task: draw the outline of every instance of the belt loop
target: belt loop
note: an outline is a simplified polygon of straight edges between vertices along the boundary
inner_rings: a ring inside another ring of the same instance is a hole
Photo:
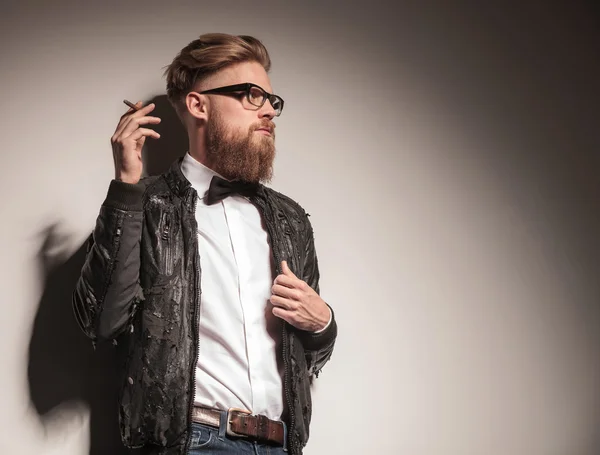
[[[282,420],[283,427],[284,431],[283,444],[283,451],[287,453],[288,451],[287,444],[288,428],[286,422]]]
[[[219,410],[220,415],[220,419],[219,432],[218,438],[220,441],[224,441],[226,436],[228,412],[227,410]]]

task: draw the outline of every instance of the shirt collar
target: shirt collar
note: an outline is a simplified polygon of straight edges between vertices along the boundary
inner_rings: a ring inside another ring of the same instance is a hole
[[[199,199],[203,199],[210,186],[211,181],[214,175],[215,176],[223,177],[201,163],[194,158],[187,152],[183,158],[181,164],[181,170],[184,176],[191,184],[198,194]]]

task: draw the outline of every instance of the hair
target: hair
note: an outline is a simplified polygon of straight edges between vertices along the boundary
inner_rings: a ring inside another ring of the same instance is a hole
[[[256,62],[262,65],[266,72],[270,72],[271,62],[267,50],[260,40],[251,36],[243,35],[233,35],[221,33],[208,33],[191,42],[180,51],[165,71],[167,95],[169,100],[179,114],[183,107],[182,103],[183,99],[192,89],[197,82],[205,79],[209,76],[230,65],[243,62]]]

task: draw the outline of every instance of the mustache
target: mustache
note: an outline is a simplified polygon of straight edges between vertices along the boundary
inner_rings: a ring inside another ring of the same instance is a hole
[[[251,131],[255,131],[259,129],[266,129],[272,134],[273,134],[276,127],[275,123],[269,120],[265,120],[267,121],[260,122],[256,124],[251,127]]]

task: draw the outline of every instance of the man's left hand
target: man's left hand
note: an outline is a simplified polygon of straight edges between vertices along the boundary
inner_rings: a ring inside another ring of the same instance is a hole
[[[289,268],[286,261],[282,261],[282,273],[275,278],[270,300],[274,307],[272,311],[274,315],[286,321],[296,328],[310,332],[314,332],[325,328],[329,321],[330,317],[330,311],[327,305],[313,289],[305,282],[297,277]]]

